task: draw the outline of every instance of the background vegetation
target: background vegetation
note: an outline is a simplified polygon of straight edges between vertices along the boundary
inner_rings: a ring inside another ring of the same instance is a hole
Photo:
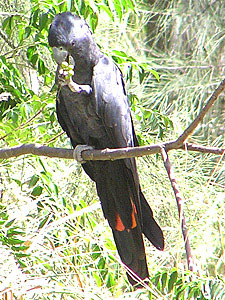
[[[124,269],[119,260],[110,230],[103,217],[93,184],[76,163],[64,160],[28,156],[0,161],[0,291],[12,287],[15,299],[212,299],[225,299],[225,259],[224,255],[225,221],[225,168],[224,161],[214,156],[177,151],[170,154],[185,202],[185,211],[196,267],[193,276],[187,270],[184,249],[174,197],[161,160],[156,156],[138,159],[140,179],[143,190],[165,235],[166,247],[164,252],[159,252],[146,242],[150,279],[149,289],[133,291],[127,281]],[[56,88],[54,84],[55,65],[47,41],[48,29],[54,15],[62,11],[71,10],[86,18],[95,34],[95,38],[103,51],[112,56],[122,69],[126,80],[136,129],[141,144],[148,144],[176,138],[194,118],[202,107],[207,98],[222,80],[225,65],[224,46],[224,17],[225,5],[224,1],[203,0],[199,1],[157,0],[134,1],[130,0],[80,0],[5,0],[0,6],[0,140],[1,149],[25,143],[35,143],[61,147],[70,147],[69,140],[62,132],[55,115],[55,100]],[[207,145],[224,147],[224,126],[225,108],[224,95],[221,95],[213,109],[192,137],[192,141]]]

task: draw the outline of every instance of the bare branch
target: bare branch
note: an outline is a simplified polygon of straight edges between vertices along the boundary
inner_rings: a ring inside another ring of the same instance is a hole
[[[150,146],[134,147],[122,148],[114,149],[92,150],[84,150],[82,153],[82,158],[87,161],[90,160],[112,160],[128,158],[134,157],[138,157],[160,153],[162,148],[163,148],[167,151],[179,149],[184,150],[200,152],[205,153],[211,153],[217,155],[222,155],[225,151],[225,149],[213,147],[206,147],[194,144],[185,143],[180,146],[177,141],[165,142],[167,143],[148,145]],[[74,149],[56,148],[50,147],[42,145],[34,144],[23,144],[23,145],[10,148],[0,149],[0,159],[7,159],[27,154],[30,154],[55,158],[74,159],[73,153]]]
[[[219,155],[223,155],[225,151],[225,149],[222,148],[212,147],[198,145],[196,144],[186,143],[182,145],[182,149],[185,150],[198,152]]]
[[[6,159],[14,157],[17,157],[26,154],[31,154],[41,156],[51,157],[55,157],[69,159],[73,159],[73,150],[69,149],[57,148],[48,147],[35,144],[23,144],[23,145],[15,147],[10,148],[0,149],[0,159]]]
[[[195,270],[194,269],[194,265],[193,258],[191,253],[191,249],[188,235],[188,231],[185,219],[184,210],[183,205],[184,207],[184,202],[182,198],[182,196],[179,190],[179,187],[176,180],[175,175],[173,171],[172,164],[171,164],[167,153],[163,147],[161,151],[162,158],[170,181],[173,189],[177,204],[179,216],[179,219],[181,224],[181,228],[185,245],[186,255],[187,256],[188,268],[191,271]]]

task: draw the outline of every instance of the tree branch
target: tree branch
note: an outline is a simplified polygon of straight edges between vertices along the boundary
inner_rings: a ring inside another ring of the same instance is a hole
[[[225,88],[225,78],[213,93],[209,99],[207,103],[196,118],[184,132],[180,136],[177,140],[154,145],[139,147],[135,147],[115,149],[93,150],[84,150],[82,153],[82,158],[85,160],[111,160],[128,158],[154,154],[160,153],[163,147],[167,152],[174,149],[179,149],[192,151],[196,151],[206,153],[211,153],[219,155],[223,154],[225,149],[223,149],[212,147],[206,147],[198,145],[186,143],[185,142],[189,135],[191,135],[195,129],[202,120],[215,101]],[[73,159],[73,150],[68,149],[54,148],[32,144],[25,144],[20,146],[6,149],[0,149],[0,159],[6,159],[26,154],[31,154],[50,157],[56,157],[60,158]],[[38,113],[25,123],[26,124],[31,120],[35,118],[42,110],[41,109]]]
[[[173,189],[177,204],[179,216],[179,220],[180,220],[183,237],[185,245],[188,267],[189,270],[192,271],[194,270],[194,263],[193,258],[191,253],[191,249],[188,234],[188,230],[185,219],[184,210],[184,202],[181,194],[179,190],[179,187],[176,180],[172,165],[170,162],[168,154],[165,150],[166,149],[162,148],[161,151],[162,158],[170,181]]]
[[[179,149],[204,153],[209,153],[217,155],[222,155],[225,151],[225,149],[221,148],[213,147],[206,147],[199,145],[187,143],[180,146],[176,141],[169,142],[139,147],[133,147],[113,149],[93,150],[84,150],[82,153],[82,158],[87,161],[90,160],[112,160],[128,158],[134,157],[138,157],[160,153],[162,148],[163,148],[167,151]],[[10,148],[0,149],[0,159],[7,159],[27,154],[31,154],[40,156],[44,156],[54,158],[74,159],[73,153],[74,149],[56,148],[35,144],[23,144],[23,145]]]
[[[73,151],[72,149],[54,148],[46,146],[44,146],[36,144],[23,144],[23,145],[10,148],[0,149],[0,159],[6,159],[14,157],[17,157],[26,154],[31,154],[41,156],[70,159],[73,159]]]

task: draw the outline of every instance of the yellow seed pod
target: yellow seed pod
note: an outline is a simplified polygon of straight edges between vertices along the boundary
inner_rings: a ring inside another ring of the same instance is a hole
[[[63,69],[68,69],[68,65],[69,66],[67,62],[65,61],[63,61],[61,65]]]
[[[67,74],[65,77],[65,80],[69,80],[70,78],[69,74],[68,76]]]
[[[70,64],[68,67],[69,70],[73,70],[74,66]]]
[[[73,70],[69,70],[68,73],[68,74],[70,77],[74,75],[74,71]]]

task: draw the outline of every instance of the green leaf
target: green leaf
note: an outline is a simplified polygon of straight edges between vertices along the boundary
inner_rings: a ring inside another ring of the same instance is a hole
[[[19,42],[22,43],[24,38],[24,28],[23,27],[21,28],[22,27],[18,28],[18,32]]]
[[[44,263],[43,266],[48,270],[53,271],[53,267],[49,264],[48,263]]]
[[[12,219],[12,220],[6,223],[5,226],[7,228],[11,226],[15,221],[17,219]]]
[[[9,16],[11,17],[6,18],[3,22],[2,26],[5,31],[9,37],[11,36],[14,25],[15,27],[14,16]]]
[[[183,283],[181,280],[182,284],[183,285],[179,286],[178,290],[177,288],[176,299],[180,299],[180,297],[182,297],[184,295],[185,291],[188,287],[188,285]]]
[[[95,260],[101,256],[101,251],[100,247],[96,244],[94,244],[92,248],[91,256],[93,260]]]
[[[195,296],[196,291],[197,289],[199,293],[199,289],[195,287],[193,288],[192,288],[189,290],[187,299],[189,300],[194,299],[191,297]],[[196,297],[193,298],[196,299]]]
[[[149,72],[153,74],[155,78],[159,81],[160,80],[160,76],[159,76],[158,72],[152,69],[150,69]]]
[[[127,60],[128,56],[124,51],[114,50],[112,52],[117,55],[117,56],[126,58]]]
[[[7,232],[7,237],[11,237],[17,235],[24,236],[25,234],[25,232],[17,230],[15,230],[19,227],[14,227],[16,228],[10,228]]]
[[[52,188],[51,186],[52,192],[53,190],[55,194],[57,197],[59,193],[58,186],[54,183],[52,183]]]
[[[145,70],[141,68],[141,70],[139,72],[139,79],[140,85],[142,83],[146,75],[145,71],[143,71]]]
[[[32,190],[31,194],[32,196],[37,197],[41,195],[43,190],[43,187],[39,186],[37,186]]]
[[[153,280],[153,282],[155,285],[155,286],[159,287],[159,285],[158,285],[160,280],[160,276],[161,276],[159,272],[158,275],[157,273]]]
[[[64,207],[67,207],[67,202],[65,197],[62,197],[62,203]]]
[[[29,37],[31,33],[31,29],[30,26],[29,26],[25,28],[24,37],[25,39]]]
[[[27,54],[26,52],[28,60],[31,62],[32,62],[32,59],[34,55],[36,52],[36,47],[35,46],[31,46],[27,48]]]
[[[23,244],[24,242],[25,241],[17,238],[13,238],[11,237],[7,239],[8,244],[12,245]]]
[[[98,287],[100,287],[102,285],[102,281],[100,276],[98,275],[97,271],[93,271],[92,274],[92,275],[95,280]]]
[[[34,187],[39,180],[40,179],[38,175],[33,175],[30,180],[29,183],[29,188]]]
[[[167,274],[165,271],[161,276],[161,290],[163,291],[164,290],[167,283]]]
[[[40,58],[39,57],[38,64],[38,69],[39,75],[41,75],[45,74],[45,72],[46,70],[44,61]]]
[[[130,9],[135,12],[135,5],[133,1],[134,0],[127,0],[127,3]]]
[[[43,162],[39,156],[38,161],[42,167],[45,173],[46,172],[47,174],[47,171]]]
[[[27,268],[27,264],[22,261],[23,260],[18,259],[18,263],[19,263],[21,268]]]
[[[12,246],[12,250],[15,251],[25,251],[29,248],[28,246],[24,246],[18,247]],[[15,253],[16,257],[19,258],[29,257],[31,255],[29,254],[23,253],[19,252],[21,253]]]
[[[120,21],[121,21],[122,17],[122,8],[120,0],[112,0],[114,5],[114,7],[118,16]]]
[[[8,33],[9,33],[10,28],[11,30],[10,25],[10,17],[9,17],[5,19],[4,19],[2,23],[2,29]]]
[[[177,271],[175,270],[170,276],[169,280],[168,281],[168,292],[170,293],[174,287],[175,282],[176,283],[178,275]]]
[[[105,269],[106,261],[105,263],[105,258],[103,257],[102,256],[99,260],[99,261],[97,265],[98,269],[100,270],[104,270]]]
[[[44,181],[47,185],[51,185],[49,184],[53,182],[52,181],[51,174],[48,172],[41,172],[40,176],[43,180],[43,183]]]
[[[110,288],[114,286],[115,284],[115,274],[109,273],[107,276],[106,280],[106,284],[107,288]]]
[[[41,13],[39,17],[39,30],[41,31],[48,26],[48,13]]]
[[[49,219],[49,213],[40,223],[38,227],[38,229],[40,229],[46,224]]]
[[[98,24],[98,16],[96,14],[92,14],[90,20],[90,26],[92,31],[94,32]]]
[[[39,15],[39,11],[41,10],[37,9],[32,13],[31,22],[31,26],[33,26],[33,27],[38,29],[38,24],[37,23]]]
[[[127,0],[121,0],[121,3],[123,7],[127,12],[128,10],[128,5]]]
[[[99,6],[98,7],[107,13],[109,17],[110,17],[112,21],[114,20],[114,16],[112,12],[109,8],[109,7],[102,3],[97,5]]]
[[[17,185],[21,187],[22,186],[22,182],[20,180],[12,178],[13,181],[17,183]]]

